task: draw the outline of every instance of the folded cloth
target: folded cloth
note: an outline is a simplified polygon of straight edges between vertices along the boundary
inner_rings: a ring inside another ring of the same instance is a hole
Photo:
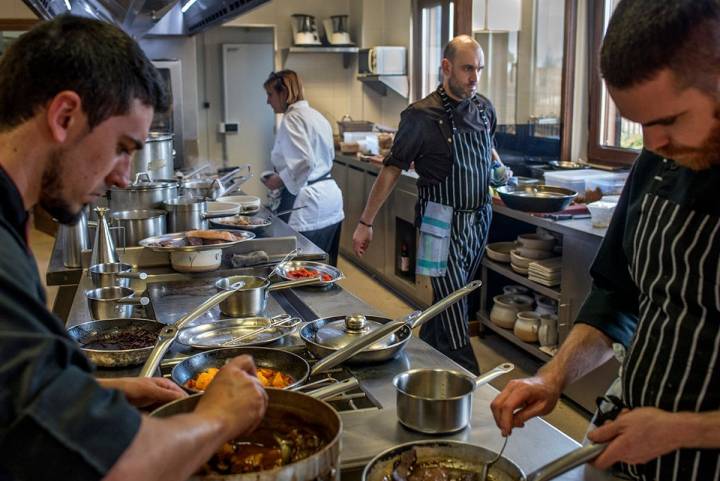
[[[452,207],[429,201],[426,206],[422,219],[416,263],[416,274],[432,277],[443,277],[447,271],[447,262],[449,255],[453,211]]]
[[[268,254],[264,251],[255,251],[245,254],[234,254],[231,259],[231,263],[234,268],[247,267],[268,263],[270,260]]]

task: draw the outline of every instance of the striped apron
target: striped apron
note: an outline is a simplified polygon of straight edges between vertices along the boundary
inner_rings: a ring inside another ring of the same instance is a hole
[[[454,207],[447,271],[443,277],[431,277],[434,303],[473,280],[479,266],[486,241],[492,214],[492,207],[489,190],[492,168],[492,142],[487,112],[480,105],[478,99],[473,99],[481,110],[483,129],[478,131],[459,132],[455,124],[453,112],[446,92],[441,86],[438,90],[452,130],[452,137],[447,139],[451,146],[453,162],[449,175],[437,185],[419,187],[420,218],[423,214],[428,201]],[[446,353],[448,349],[455,351],[465,348],[470,352],[461,359],[449,356],[472,371],[478,372],[477,365],[469,345],[468,304],[467,299],[463,299],[423,326],[420,335],[423,340]]]
[[[632,242],[633,257],[629,267],[631,276],[640,290],[640,313],[637,331],[624,362],[622,381],[624,404],[632,408],[649,406],[668,411],[711,411],[720,409],[720,365],[717,360],[720,349],[720,218],[698,212],[652,193],[665,182],[672,182],[671,170],[676,168],[675,164],[664,159],[664,167],[642,202],[641,211]],[[682,449],[663,456],[644,465],[622,465],[622,471],[638,480],[720,481],[720,450]]]

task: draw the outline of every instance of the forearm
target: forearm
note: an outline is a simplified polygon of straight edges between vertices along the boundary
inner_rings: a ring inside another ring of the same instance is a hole
[[[682,441],[681,448],[708,449],[720,449],[720,411],[710,411],[701,413],[687,412],[680,412],[676,413],[678,424],[677,434]]]
[[[226,429],[219,420],[193,413],[175,416],[167,419],[157,419],[144,416],[140,429],[132,443],[119,459],[104,479],[108,481],[131,479],[135,481],[178,481],[187,479],[206,461],[217,451],[227,437]]]
[[[552,360],[540,369],[538,375],[548,379],[562,391],[565,387],[607,361],[613,355],[611,339],[594,327],[583,324],[578,324],[573,327],[568,337],[562,344],[559,350]]]
[[[364,210],[360,218],[364,222],[368,224],[372,224],[379,210],[395,186],[402,171],[398,167],[392,166],[383,166],[382,170],[375,181],[372,188]]]

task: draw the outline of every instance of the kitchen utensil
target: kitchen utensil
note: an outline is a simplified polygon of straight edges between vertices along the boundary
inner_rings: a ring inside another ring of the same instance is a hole
[[[304,325],[300,331],[300,335],[310,352],[317,357],[324,358],[318,364],[336,360],[330,355],[337,354],[342,362],[348,361],[352,363],[382,362],[392,359],[402,351],[409,340],[413,330],[431,319],[481,286],[483,282],[473,281],[423,311],[415,311],[401,320],[395,320],[374,316],[336,316],[318,319]],[[391,338],[384,339],[387,335]]]
[[[103,207],[96,207],[94,210],[97,215],[97,225],[91,260],[91,265],[110,263],[117,263],[119,260],[114,243],[110,234],[110,229],[107,220],[107,215],[110,209]]]
[[[602,201],[598,201],[587,204],[587,207],[591,215],[591,222],[593,227],[601,228],[608,227],[609,225],[616,207],[617,207],[617,203]]]
[[[538,341],[538,332],[540,325],[540,315],[532,311],[522,311],[517,314],[516,320],[513,327],[513,331],[516,337],[525,342],[534,343]]]
[[[523,295],[498,295],[493,298],[493,306],[490,313],[490,321],[501,327],[507,329],[513,329],[517,316],[517,312],[528,310],[532,307],[533,301],[530,297]]]
[[[134,318],[120,318],[86,322],[71,327],[67,330],[68,336],[78,342],[86,356],[97,366],[112,368],[140,365],[146,360],[153,348],[155,339],[165,324],[154,320]],[[88,348],[84,346],[94,340],[104,340],[110,344],[125,332],[131,335],[137,335],[139,330],[153,335],[152,340],[147,346],[125,349],[121,348],[113,349]]]
[[[270,481],[277,480],[310,481],[320,480],[331,481],[339,481],[340,465],[339,467],[340,442],[342,431],[342,422],[340,416],[330,405],[307,394],[293,391],[267,388],[268,404],[263,423],[274,421],[284,424],[290,419],[299,419],[325,433],[327,441],[320,449],[302,460],[266,471],[232,475],[227,478],[236,481]],[[203,394],[196,394],[191,396],[169,403],[152,412],[151,416],[161,418],[192,412]],[[217,481],[221,476],[211,474],[207,475],[198,474],[191,477],[190,481]]]
[[[547,163],[555,169],[560,170],[574,170],[587,169],[588,167],[587,165],[575,162],[567,161],[551,161]]]
[[[112,212],[133,210],[156,209],[161,209],[164,202],[170,201],[178,196],[178,184],[173,180],[155,180],[146,172],[140,172],[135,175],[135,180],[127,188],[120,188],[114,187],[110,190],[109,205]]]
[[[286,314],[281,314],[270,319],[270,322],[261,327],[237,336],[223,343],[221,347],[235,347],[246,341],[255,339],[258,335],[273,330],[275,330],[279,327],[293,328],[300,324],[302,320],[298,318],[293,318]]]
[[[348,15],[335,15],[323,21],[327,43],[331,45],[342,46],[354,45],[351,39],[348,29]]]
[[[255,234],[251,232],[240,230],[227,230],[238,238],[238,240],[215,244],[191,245],[175,246],[171,245],[167,246],[159,245],[163,242],[183,240],[186,236],[186,232],[179,232],[161,235],[147,238],[140,241],[139,245],[157,252],[195,252],[213,250],[226,248],[247,240],[255,238]]]
[[[503,293],[507,295],[512,295],[516,294],[521,295],[526,295],[529,293],[529,289],[527,287],[518,285],[507,285],[503,287]]]
[[[132,317],[132,307],[136,305],[147,305],[150,299],[146,297],[135,298],[133,289],[127,287],[114,286],[93,289],[85,292],[91,316],[94,320],[101,320],[117,318],[128,318]]]
[[[534,249],[526,247],[521,246],[514,250],[521,256],[528,259],[536,260],[540,260],[555,256],[555,254],[550,250],[546,250]]]
[[[511,264],[519,268],[524,269],[528,269],[529,265],[534,259],[522,256],[519,252],[518,249],[514,249],[511,253]]]
[[[213,200],[220,198],[238,190],[241,186],[254,175],[250,172],[251,166],[248,165],[243,168],[238,168],[231,171],[220,178],[210,179],[185,179],[181,181],[182,193],[183,196]],[[246,170],[247,174],[240,175]],[[230,185],[225,184],[232,181]]]
[[[207,205],[205,199],[183,196],[163,202],[163,208],[168,212],[167,219],[167,231],[171,233],[191,230],[206,229],[207,227],[206,215],[207,211]]]
[[[130,173],[131,177],[138,173],[145,172],[149,173],[153,179],[170,179],[174,177],[174,160],[175,152],[173,146],[173,134],[161,132],[150,132],[142,149],[137,150],[134,155],[131,162],[131,169]]]
[[[398,374],[392,379],[396,390],[396,405],[399,422],[410,429],[428,434],[451,433],[463,429],[467,426],[472,415],[472,396],[475,388],[513,370],[514,364],[504,363],[482,375],[475,377],[456,371],[441,369],[415,369]]]
[[[125,287],[129,287],[131,279],[139,279],[143,280],[147,279],[147,274],[143,272],[133,272],[131,265],[123,263],[109,263],[105,264],[99,264],[91,266],[88,270],[92,283],[96,288],[118,286]]]
[[[149,237],[161,235],[166,233],[166,211],[160,210],[138,209],[140,210],[132,210],[113,212],[111,215],[113,222],[124,229],[125,246],[137,246],[141,240]]]
[[[379,454],[367,464],[362,474],[362,481],[385,481],[392,478],[392,473],[396,466],[401,463],[410,451],[415,451],[417,465],[430,465],[437,469],[462,470],[471,473],[482,473],[482,467],[495,457],[496,453],[480,446],[457,441],[424,440],[406,443],[391,448]],[[604,450],[605,445],[592,444],[578,448],[534,471],[526,476],[522,469],[509,459],[502,457],[489,469],[489,474],[499,481],[548,481],[597,457]]]
[[[292,281],[279,282],[272,284],[265,278],[253,276],[244,276],[240,275],[219,279],[215,284],[216,289],[220,292],[227,290],[230,285],[242,282],[244,287],[234,290],[233,295],[229,297],[220,304],[220,311],[227,316],[234,317],[246,317],[259,316],[264,313],[267,303],[267,299],[269,292],[282,289],[297,287],[314,284],[322,284],[322,280],[318,278],[304,279]]]
[[[331,277],[331,281],[325,281],[331,285],[340,280],[344,279],[344,275],[340,270],[333,266],[319,262],[309,261],[292,261],[286,262],[278,269],[278,275],[286,280],[292,280],[296,279],[290,275],[295,269],[308,269],[318,272],[321,276],[325,274]]]
[[[235,215],[239,213],[241,209],[240,205],[236,203],[215,201],[209,201],[206,203],[207,209],[207,216],[211,217],[218,216],[231,216]]]
[[[171,267],[178,272],[209,272],[218,269],[222,263],[222,249],[214,249],[188,252],[184,251],[170,251],[170,257]]]
[[[498,262],[507,263],[511,261],[509,252],[518,247],[516,242],[497,242],[486,245],[485,251],[487,255],[490,259]]]
[[[554,314],[542,314],[540,317],[540,327],[538,331],[538,340],[541,346],[548,347],[556,346],[558,342],[558,316]]]
[[[534,186],[536,185],[517,186],[505,185],[496,189],[502,200],[508,208],[529,212],[556,212],[565,209],[577,196],[577,192],[558,187],[551,187],[542,185]]]
[[[297,210],[303,209],[307,206],[303,205],[302,206],[294,207],[293,208],[277,212],[272,213],[275,217],[279,217],[283,215]]]
[[[293,44],[298,46],[321,45],[316,21],[314,16],[305,14],[293,14],[291,17],[291,27],[293,35]]]
[[[556,243],[555,238],[551,235],[546,235],[535,233],[527,233],[518,235],[517,240],[523,247],[536,250],[552,251]]]
[[[258,196],[244,195],[233,195],[231,196],[223,196],[218,198],[217,201],[222,202],[228,202],[238,204],[240,205],[240,214],[247,214],[257,212],[261,206],[261,200]]]
[[[79,216],[74,224],[70,225],[60,223],[58,229],[58,237],[62,247],[63,263],[64,267],[73,268],[82,267],[82,251],[90,248],[90,243],[88,229],[87,209],[83,208]]]
[[[501,449],[494,458],[487,463],[484,464],[480,475],[478,478],[478,481],[488,481],[488,473],[493,464],[494,464],[501,458],[507,444],[509,436],[505,436]]]
[[[222,319],[207,323],[196,325],[182,329],[178,335],[177,342],[199,349],[211,349],[223,347],[229,339],[256,331],[261,328],[266,328],[271,321],[265,317],[244,317],[238,318]],[[293,333],[299,324],[295,320],[286,324],[280,323],[271,330],[265,330],[251,338],[243,340],[242,346],[256,346],[270,344],[279,340]]]
[[[184,328],[188,324],[221,302],[234,293],[234,289],[237,289],[243,286],[242,281],[228,286],[226,290],[218,293],[212,296],[204,302],[181,318],[173,324],[168,325],[161,330],[156,344],[141,370],[139,377],[153,377],[162,358],[176,338],[180,329]]]
[[[269,281],[269,280],[278,270],[280,268],[287,262],[295,258],[299,254],[299,249],[295,248],[290,251],[283,257],[281,261],[277,263],[266,277],[265,279]]]
[[[259,233],[263,232],[265,228],[269,227],[272,223],[271,219],[269,218],[257,216],[258,217],[252,217],[241,215],[236,215],[229,217],[223,217],[209,220],[210,225],[214,228],[227,229],[240,229],[254,231]]]

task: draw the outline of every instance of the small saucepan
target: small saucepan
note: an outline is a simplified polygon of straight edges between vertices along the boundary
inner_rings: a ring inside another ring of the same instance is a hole
[[[139,279],[143,280],[147,279],[147,274],[143,272],[132,272],[132,265],[118,262],[116,263],[110,263],[98,264],[91,266],[88,270],[93,284],[96,288],[117,286],[124,287],[130,287],[130,279]]]
[[[114,286],[98,288],[86,291],[86,295],[91,316],[95,320],[100,320],[118,318],[128,318],[132,317],[132,308],[136,305],[145,305],[149,304],[149,298],[145,297],[135,298],[133,289],[127,287]]]
[[[505,363],[476,378],[460,372],[441,369],[415,369],[398,374],[392,379],[397,393],[396,403],[399,422],[412,430],[430,434],[451,433],[464,429],[468,424],[472,415],[472,399],[475,388],[513,370],[515,366],[511,363]]]
[[[259,316],[264,313],[267,303],[267,299],[269,292],[277,290],[324,283],[319,277],[284,282],[270,283],[266,278],[253,276],[232,276],[217,280],[215,286],[218,292],[230,290],[230,286],[243,285],[234,289],[234,293],[220,303],[220,309],[223,314],[230,317],[246,317]]]

